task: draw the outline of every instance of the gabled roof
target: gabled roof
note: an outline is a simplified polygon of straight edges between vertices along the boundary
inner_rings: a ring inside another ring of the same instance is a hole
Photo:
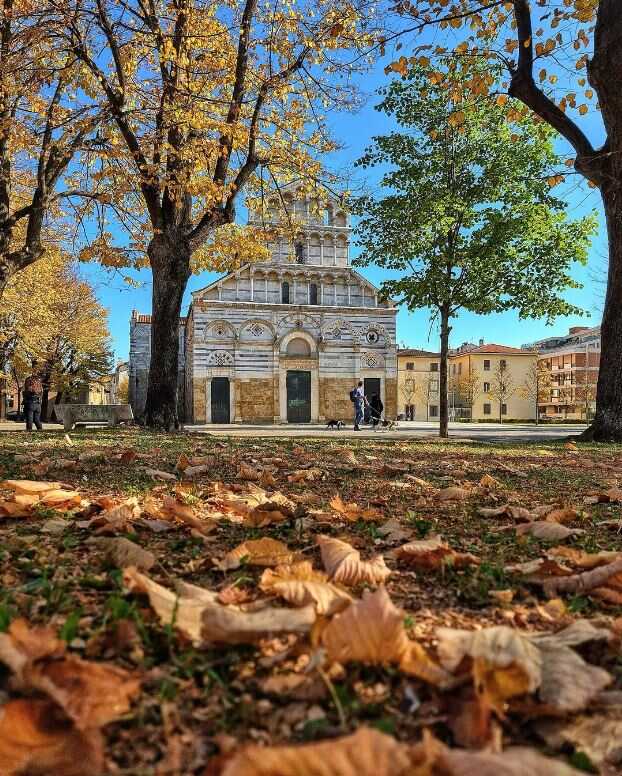
[[[397,355],[400,356],[421,357],[432,358],[439,358],[441,353],[434,352],[418,349],[409,349],[411,348],[399,349],[398,347]]]
[[[490,343],[459,351],[452,353],[452,357],[474,354],[495,354],[518,355],[532,355],[537,354],[535,350],[529,350],[496,344],[494,343]]]

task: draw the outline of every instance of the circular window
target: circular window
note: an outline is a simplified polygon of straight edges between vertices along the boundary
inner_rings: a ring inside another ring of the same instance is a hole
[[[373,329],[372,329],[367,332],[366,337],[368,343],[373,344],[377,343],[379,341],[380,337],[379,332]]]

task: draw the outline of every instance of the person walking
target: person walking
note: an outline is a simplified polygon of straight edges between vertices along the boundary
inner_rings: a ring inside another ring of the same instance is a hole
[[[378,394],[373,394],[369,403],[370,411],[370,418],[374,431],[382,419],[383,408],[384,410],[383,402]]]
[[[42,430],[41,413],[42,404],[43,386],[41,378],[37,372],[37,362],[33,362],[33,373],[26,378],[24,385],[24,408],[27,431],[32,432],[34,424],[38,430]]]
[[[364,405],[366,400],[364,393],[363,382],[359,381],[356,388],[353,392],[354,412],[354,431],[360,431],[360,424],[363,420],[364,414]]]

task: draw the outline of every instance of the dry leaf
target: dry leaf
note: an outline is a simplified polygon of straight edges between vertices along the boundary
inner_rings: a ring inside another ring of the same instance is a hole
[[[266,592],[272,592],[280,596],[289,603],[295,606],[315,605],[317,613],[323,615],[331,615],[343,610],[351,603],[352,597],[345,591],[327,581],[326,575],[315,571],[307,560],[296,564],[280,566],[273,571],[268,569],[263,573],[260,583],[261,589]]]
[[[325,473],[319,468],[309,468],[295,471],[287,477],[288,482],[294,483],[321,480]]]
[[[589,641],[607,638],[610,631],[596,629],[584,621],[578,621],[557,634],[527,634],[505,626],[498,626],[475,631],[469,631],[440,628],[437,632],[439,657],[442,667],[454,672],[467,656],[471,661],[475,684],[498,713],[503,713],[505,701],[520,695],[537,691],[541,702],[559,711],[566,712],[582,710],[613,678],[604,670],[588,664],[570,647]]]
[[[255,527],[263,527],[275,523],[285,522],[296,514],[296,504],[278,491],[269,495],[262,488],[251,484],[247,493],[235,493],[227,489],[219,492],[215,500],[224,513],[240,518],[245,524]]]
[[[296,554],[290,551],[284,543],[265,536],[261,539],[246,541],[227,553],[222,560],[214,563],[220,570],[225,571],[239,568],[244,563],[257,566],[274,566],[291,563],[295,560]]]
[[[154,566],[156,562],[156,558],[154,554],[144,549],[138,545],[124,537],[118,537],[114,538],[102,538],[97,540],[98,545],[104,548],[107,559],[119,568],[124,568],[130,566],[134,566],[139,569],[144,570],[148,570]]]
[[[384,518],[381,511],[373,507],[363,508],[355,503],[345,503],[338,494],[329,502],[332,508],[341,516],[350,522],[355,522],[359,520],[368,521],[380,520]]]
[[[102,736],[96,728],[80,732],[53,702],[47,700],[29,699],[10,700],[0,707],[0,773],[4,776],[22,776],[26,774],[45,776],[98,776],[102,773],[104,764]]]
[[[118,718],[128,711],[131,701],[139,692],[140,682],[125,671],[111,664],[89,662],[73,656],[64,654],[65,645],[56,638],[51,630],[46,628],[30,628],[24,620],[15,620],[11,624],[7,633],[0,633],[0,658],[13,672],[15,682],[20,688],[42,692],[58,705],[80,730],[100,727]]]
[[[528,534],[539,540],[546,541],[560,541],[570,537],[583,534],[585,531],[581,529],[570,529],[565,526],[555,522],[550,522],[546,521],[536,521],[516,526],[516,532],[518,536]]]
[[[177,482],[177,477],[173,474],[165,471],[149,468],[145,468],[145,473],[154,479],[162,481],[168,481]]]
[[[556,508],[545,514],[546,521],[555,522],[566,525],[566,523],[575,521],[580,517],[580,513],[576,510],[571,508]]]
[[[224,606],[218,602],[217,593],[180,582],[177,593],[162,586],[134,569],[130,568],[124,571],[124,583],[130,591],[146,594],[161,623],[166,626],[172,625],[197,646],[204,646],[216,643],[252,643],[272,634],[285,633],[308,633],[317,617],[313,606],[296,609],[277,608],[267,605],[263,608],[247,612],[238,607]]]
[[[305,674],[290,672],[269,677],[258,682],[259,689],[266,694],[289,698],[304,701],[319,701],[325,698],[328,693],[327,686],[317,674],[312,676]]]
[[[503,484],[498,480],[489,474],[484,474],[480,480],[480,485],[487,488],[492,489],[503,488]]]
[[[175,518],[189,526],[199,534],[206,535],[215,529],[216,525],[216,521],[202,518],[197,514],[194,507],[185,503],[174,497],[167,495],[163,499],[161,511],[162,515],[168,519]]]
[[[618,559],[613,562],[579,574],[546,580],[543,584],[544,591],[549,597],[553,597],[559,593],[563,592],[576,594],[580,594],[607,587],[610,580],[622,573],[622,559]]]
[[[570,743],[576,751],[580,751],[586,754],[593,765],[600,769],[607,764],[617,766],[622,765],[622,748],[620,743],[622,739],[622,720],[616,715],[595,714],[591,716],[581,716],[568,720],[549,720],[539,721],[536,726],[537,733],[543,738],[549,748],[561,750]]]
[[[481,507],[477,509],[478,514],[484,517],[509,517],[517,521],[530,522],[534,520],[534,514],[524,507],[514,506],[507,504],[501,506],[492,508]]]
[[[376,592],[364,591],[362,600],[353,602],[343,613],[334,616],[321,635],[321,642],[326,651],[328,659],[345,665],[350,662],[358,662],[375,665],[397,664],[403,672],[416,676],[435,685],[442,685],[448,678],[447,674],[439,668],[418,643],[409,639],[404,627],[404,614],[394,606],[385,588],[381,587]]]
[[[248,746],[235,756],[224,768],[221,776],[401,776],[414,775],[411,769],[409,747],[382,733],[366,728],[361,728],[354,734],[338,739],[298,746],[284,746],[270,747]]]
[[[460,501],[464,500],[469,497],[469,492],[465,489],[457,486],[450,486],[439,491],[437,495],[438,500],[443,501],[451,501],[449,500]]]
[[[260,485],[265,488],[270,488],[276,486],[277,481],[273,473],[268,469],[264,468],[261,475],[260,480]]]
[[[368,561],[361,561],[360,553],[349,544],[340,540],[320,535],[317,540],[320,547],[323,564],[332,582],[348,585],[354,585],[362,583],[377,585],[381,584],[387,579],[391,572],[386,565],[382,556],[377,556]]]
[[[441,536],[434,536],[427,539],[413,541],[398,548],[395,552],[396,558],[418,569],[437,569],[447,565],[462,568],[469,565],[479,565],[479,559],[470,553],[459,553],[450,548],[448,544],[442,541]]]
[[[597,553],[589,553],[579,549],[560,546],[552,548],[547,552],[548,557],[562,558],[570,562],[573,566],[587,570],[610,563],[618,559],[622,556],[622,552],[614,551],[604,551]]]
[[[469,752],[461,749],[451,750],[435,739],[425,731],[423,741],[411,749],[411,758],[413,766],[409,776],[580,776],[579,772],[565,764],[543,756],[535,750],[519,747],[508,749],[500,754],[485,752]]]
[[[241,463],[236,474],[237,478],[248,481],[259,481],[261,478],[261,472],[257,469],[251,466],[244,463]]]

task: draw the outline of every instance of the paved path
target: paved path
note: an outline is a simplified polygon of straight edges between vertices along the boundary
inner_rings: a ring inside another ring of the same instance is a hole
[[[438,423],[411,421],[398,423],[398,429],[391,432],[374,432],[365,428],[359,432],[354,432],[351,426],[340,431],[328,431],[324,425],[242,425],[238,424],[186,426],[186,430],[218,436],[251,437],[257,438],[274,437],[294,438],[298,437],[327,438],[335,437],[393,439],[438,437]],[[450,437],[463,438],[489,442],[518,442],[556,440],[562,440],[572,435],[579,435],[586,426],[573,424],[548,425],[481,423],[450,423]]]

